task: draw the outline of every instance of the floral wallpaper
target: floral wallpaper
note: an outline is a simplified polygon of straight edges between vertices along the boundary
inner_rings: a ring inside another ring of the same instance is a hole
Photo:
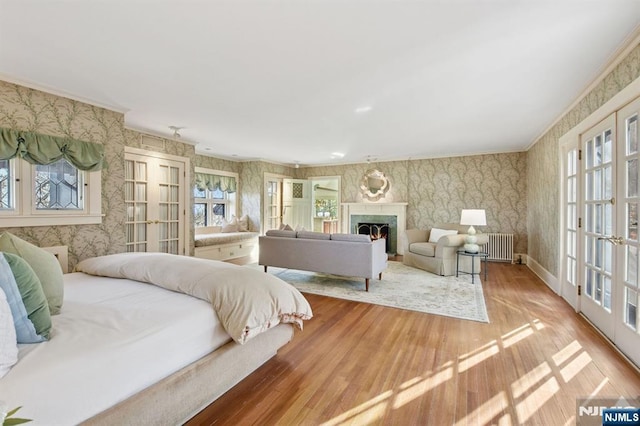
[[[558,259],[560,246],[558,229],[560,216],[559,195],[561,178],[560,173],[558,139],[586,118],[629,84],[640,76],[640,44],[630,52],[628,56],[571,110],[560,119],[527,153],[527,179],[529,186],[527,197],[528,210],[527,215],[527,227],[529,236],[528,255],[550,273],[557,277],[559,273]]]
[[[363,197],[360,191],[360,182],[367,169],[375,168],[385,173],[391,184],[389,192],[379,202],[407,202],[407,228],[426,229],[440,223],[459,223],[461,210],[465,208],[481,208],[487,211],[487,227],[477,227],[482,232],[514,233],[514,252],[523,254],[527,253],[526,153],[508,153],[474,156],[442,158],[334,166],[301,168],[297,170],[296,177],[305,178],[316,176],[342,176],[342,202],[363,202]]]
[[[65,136],[102,144],[105,148],[107,167],[102,174],[102,210],[105,215],[101,225],[83,225],[36,227],[2,228],[2,223],[0,218],[0,231],[6,230],[38,246],[68,245],[70,269],[80,260],[94,256],[121,252],[125,249],[124,170],[124,146],[149,149],[141,145],[141,133],[126,129],[124,125],[124,118],[122,114],[43,92],[0,81],[0,126],[10,128],[32,131],[57,136]],[[190,158],[192,168],[195,155],[194,146],[165,139],[163,152]],[[193,251],[192,237],[189,250]]]
[[[242,162],[239,177],[241,188],[241,201],[240,206],[242,214],[249,215],[252,231],[260,231],[263,218],[263,211],[262,207],[263,203],[264,173],[270,173],[294,177],[294,168],[267,162],[260,161]]]
[[[42,246],[69,245],[70,268],[83,258],[123,251],[125,242],[124,225],[124,208],[122,186],[124,174],[123,154],[127,135],[123,125],[123,114],[117,113],[64,98],[0,81],[0,126],[9,128],[32,131],[57,136],[67,136],[104,145],[107,164],[106,173],[102,172],[102,208],[106,214],[101,225],[90,225],[12,228],[7,230],[32,243]]]

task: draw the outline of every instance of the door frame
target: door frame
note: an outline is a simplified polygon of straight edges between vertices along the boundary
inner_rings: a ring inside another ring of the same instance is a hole
[[[191,163],[189,157],[183,157],[165,153],[145,150],[143,149],[125,146],[124,148],[125,158],[127,154],[132,154],[154,158],[174,161],[184,163],[184,178],[185,186],[184,191],[182,191],[184,207],[183,212],[183,232],[184,238],[183,244],[184,250],[184,255],[193,256],[195,244],[193,217],[193,192],[192,187],[193,183],[191,177]]]
[[[620,110],[640,96],[640,77],[639,77],[618,93],[607,102],[559,138],[557,148],[557,157],[560,164],[559,171],[560,175],[559,182],[560,189],[558,195],[558,205],[560,209],[558,216],[558,251],[557,256],[558,274],[555,278],[555,283],[550,286],[558,295],[562,295],[561,286],[562,277],[566,276],[567,271],[564,262],[564,256],[566,248],[564,244],[564,236],[566,216],[564,209],[564,204],[566,193],[564,186],[564,158],[565,148],[573,146],[580,147],[580,141],[581,135],[617,111]],[[576,312],[580,312],[580,304],[579,299],[575,307]]]
[[[568,249],[567,236],[567,225],[569,221],[567,215],[568,195],[566,186],[567,180],[567,156],[569,152],[574,150],[579,153],[580,148],[578,139],[565,145],[560,145],[560,175],[561,185],[560,196],[561,200],[560,229],[559,247],[560,255],[559,266],[560,264],[560,273],[558,279],[558,287],[556,292],[577,312],[579,312],[580,304],[579,306],[578,287],[580,281],[579,266],[582,256],[577,249],[582,234],[579,223],[576,227],[576,267],[573,285],[567,282],[567,277],[569,272],[567,262],[567,253]],[[581,217],[579,211],[581,203],[578,191],[582,183],[580,173],[580,160],[576,160],[575,182],[577,195],[575,200],[576,208],[576,222]]]
[[[264,172],[263,180],[262,185],[261,200],[260,219],[260,233],[264,235],[267,231],[266,227],[266,223],[267,195],[267,182],[271,180],[279,181],[281,185],[281,193],[282,191],[282,179],[292,178],[291,176],[267,172]],[[281,199],[280,204],[280,208],[282,209],[282,194],[280,194]],[[282,216],[282,210],[279,214]]]

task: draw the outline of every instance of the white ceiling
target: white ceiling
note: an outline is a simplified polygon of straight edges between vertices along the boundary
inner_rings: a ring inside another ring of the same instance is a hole
[[[288,164],[314,165],[361,162],[369,155],[379,161],[526,150],[597,76],[640,24],[640,0],[278,0],[179,1],[175,0],[0,0],[0,78],[125,112],[126,127],[172,138],[171,126],[180,126],[181,141],[196,143],[198,153],[240,159],[261,159]],[[345,154],[344,158],[331,158],[334,151]]]

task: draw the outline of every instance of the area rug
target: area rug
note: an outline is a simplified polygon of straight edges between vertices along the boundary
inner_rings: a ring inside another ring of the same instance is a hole
[[[369,292],[365,292],[365,283],[363,278],[347,277],[272,267],[267,268],[270,273],[293,285],[303,292],[415,311],[489,323],[481,281],[477,275],[474,279],[476,283],[472,284],[470,275],[444,277],[404,265],[400,262],[390,261],[387,269],[382,276],[382,280],[370,279]]]

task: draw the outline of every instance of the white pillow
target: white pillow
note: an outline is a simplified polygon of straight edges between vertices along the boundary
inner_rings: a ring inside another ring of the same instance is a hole
[[[238,224],[237,220],[235,216],[231,219],[232,220],[228,222],[225,220],[222,221],[222,227],[221,232],[224,233],[238,232]]]
[[[245,232],[249,231],[249,219],[248,215],[243,215],[237,220],[238,226],[238,231],[243,232]]]
[[[10,308],[4,291],[0,287],[0,378],[6,375],[10,369],[18,360],[18,350],[16,332]]]
[[[432,228],[430,234],[430,236],[428,242],[437,243],[439,239],[443,236],[450,235],[455,235],[459,234],[457,230],[445,230],[437,228]]]

